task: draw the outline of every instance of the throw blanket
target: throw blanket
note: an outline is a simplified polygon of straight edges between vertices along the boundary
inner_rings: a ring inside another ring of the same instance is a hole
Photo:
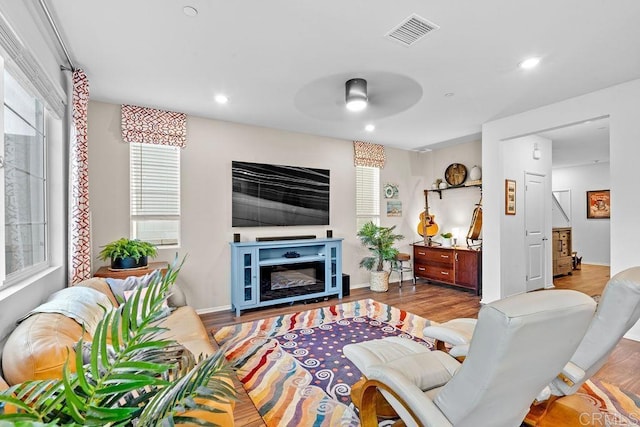
[[[73,319],[83,326],[92,337],[100,320],[103,318],[105,310],[113,309],[113,305],[107,296],[97,290],[86,287],[78,286],[63,289],[51,295],[45,303],[37,307],[18,320],[19,323],[35,313],[59,313]]]

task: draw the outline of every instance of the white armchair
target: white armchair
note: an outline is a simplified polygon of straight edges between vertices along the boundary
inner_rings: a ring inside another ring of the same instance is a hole
[[[467,358],[463,365],[442,351],[425,351],[424,347],[403,338],[389,338],[344,346],[344,353],[368,379],[356,401],[361,401],[360,413],[363,427],[377,426],[374,398],[378,389],[408,426],[477,426],[510,427],[519,426],[538,392],[556,376],[574,352],[586,330],[595,310],[595,301],[582,293],[564,290],[555,290],[519,295],[484,306],[481,310]]]
[[[619,273],[610,279],[605,287],[595,314],[587,331],[574,354],[558,376],[549,384],[549,388],[544,391],[539,400],[549,395],[562,396],[575,393],[581,385],[601,368],[621,338],[640,318],[640,267],[633,267]],[[436,339],[436,346],[442,350],[444,342],[450,345],[450,354],[455,357],[465,356],[474,333],[476,319],[459,318],[434,326],[424,328],[424,336]]]

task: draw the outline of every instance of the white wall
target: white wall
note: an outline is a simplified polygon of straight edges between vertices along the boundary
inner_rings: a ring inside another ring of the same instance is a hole
[[[398,199],[385,199],[382,190],[380,198],[381,226],[396,226],[396,231],[406,237],[396,245],[401,252],[412,254],[412,248],[411,244],[422,238],[417,233],[417,225],[419,221],[419,215],[424,209],[424,200],[423,191],[426,187],[427,181],[424,174],[426,153],[415,152],[390,148],[386,148],[385,152],[387,159],[387,163],[380,173],[380,179],[381,191],[386,183],[397,184],[399,189]],[[402,202],[402,217],[386,217],[386,205],[388,200],[398,200]],[[361,275],[355,286],[368,286],[368,274]],[[399,275],[393,274],[389,279],[393,282],[399,281]],[[358,251],[360,258],[367,253],[362,247]]]
[[[47,171],[49,227],[49,244],[50,268],[34,277],[4,290],[0,291],[0,343],[4,342],[16,325],[16,320],[41,303],[54,291],[65,287],[67,283],[66,257],[67,227],[66,207],[67,203],[67,178],[66,174],[67,150],[67,132],[66,119],[58,120],[47,114],[46,120],[48,167]],[[7,0],[1,0],[0,5],[0,12],[9,22],[20,38],[43,67],[44,71],[61,90],[67,87],[66,77],[59,69],[60,62],[54,49],[51,48],[50,42],[41,32],[42,24],[33,20],[32,16],[34,5],[29,2],[18,2]]]
[[[465,238],[470,225],[475,205],[480,202],[481,190],[477,187],[469,187],[442,191],[442,200],[436,192],[429,193],[429,203],[430,213],[435,215],[435,220],[439,227],[439,233],[452,232],[453,228],[458,228],[461,235],[458,245],[466,245]],[[445,180],[444,174],[448,166],[453,163],[460,163],[465,165],[467,169],[467,180],[469,180],[469,172],[474,165],[481,165],[482,160],[481,155],[482,144],[480,140],[444,148],[426,153],[427,160],[424,168],[426,175],[426,184],[425,189],[430,189],[433,182],[438,178]],[[424,210],[424,197],[421,192],[422,206],[420,210]]]
[[[501,156],[505,159],[504,170],[504,178],[516,181],[516,215],[504,215],[504,180],[502,184],[502,208],[499,214],[503,221],[504,232],[509,238],[501,242],[501,259],[506,261],[508,268],[503,271],[503,278],[501,292],[502,297],[526,292],[527,259],[525,228],[525,173],[533,173],[545,176],[545,188],[547,212],[545,220],[545,233],[547,238],[551,238],[551,141],[541,137],[533,135],[510,140],[504,141],[501,144]],[[552,284],[552,258],[550,250],[546,250],[544,286],[549,288]],[[536,144],[541,153],[541,159],[533,159],[533,151]],[[547,244],[551,241],[547,240]]]
[[[352,142],[195,117],[187,117],[188,141],[186,148],[181,151],[181,239],[180,256],[189,255],[179,279],[184,285],[189,304],[202,311],[230,308],[230,242],[237,231],[243,241],[250,241],[259,236],[291,236],[309,234],[324,237],[327,229],[333,229],[333,237],[343,237],[343,271],[350,275],[353,286],[368,283],[368,273],[357,266],[365,253],[356,236],[355,203],[355,172]],[[233,160],[291,165],[331,169],[330,226],[237,228],[231,227],[231,164]],[[120,131],[120,105],[89,102],[89,167],[93,230],[93,254],[97,256],[100,246],[120,237],[129,235],[129,146],[122,142]],[[381,173],[381,183],[392,182],[398,184],[404,211],[402,217],[386,218],[386,200],[381,198],[382,225],[397,225],[399,232],[407,237],[401,246],[407,248],[411,240],[412,219],[418,208],[412,191],[419,187],[421,164],[418,153],[386,148],[387,162]],[[161,250],[157,260],[173,260],[176,250]],[[105,263],[94,258],[93,270]]]
[[[552,173],[553,179],[553,190],[571,190],[571,216],[572,238],[572,249],[582,257],[582,262],[587,264],[610,265],[610,219],[587,219],[586,191],[595,190],[609,189],[609,162],[589,165],[554,169]]]
[[[640,194],[637,190],[637,160],[640,156],[640,123],[637,119],[637,113],[640,109],[640,79],[629,82],[519,114],[483,124],[484,217],[483,290],[483,301],[499,300],[506,273],[511,272],[511,266],[501,258],[501,246],[508,243],[510,237],[506,232],[506,225],[500,212],[502,208],[505,159],[501,155],[502,140],[609,115],[610,119],[610,179],[611,197],[615,204],[611,214],[611,273],[614,274],[626,268],[640,264],[635,246],[640,239],[640,229],[635,226],[638,211],[640,207]],[[640,339],[640,328],[637,324],[628,335]]]

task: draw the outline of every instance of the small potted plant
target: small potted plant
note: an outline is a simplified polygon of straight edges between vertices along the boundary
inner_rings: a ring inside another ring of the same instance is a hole
[[[373,222],[366,222],[358,232],[358,236],[363,246],[367,247],[372,255],[364,258],[360,262],[360,266],[371,272],[370,283],[371,291],[384,292],[388,290],[389,271],[384,270],[385,262],[395,263],[398,250],[393,246],[395,242],[404,238],[404,236],[394,233],[395,226],[389,227],[376,226]]]
[[[447,233],[441,233],[441,237],[443,238],[443,246],[446,247],[451,247],[451,239],[453,236],[454,235],[450,232],[445,232]]]
[[[135,239],[122,238],[103,246],[98,258],[104,261],[111,259],[111,269],[124,269],[139,268],[147,266],[149,257],[155,257],[157,254],[157,248],[152,244]]]

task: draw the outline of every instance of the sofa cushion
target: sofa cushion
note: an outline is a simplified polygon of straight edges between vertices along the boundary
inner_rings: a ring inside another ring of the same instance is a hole
[[[51,295],[47,301],[27,314],[9,337],[4,347],[2,358],[2,369],[5,377],[9,384],[13,385],[27,380],[61,378],[62,369],[68,356],[75,357],[74,346],[83,335],[81,325],[85,325],[85,339],[90,340],[92,333],[103,316],[104,309],[112,306],[111,301],[106,295],[90,287],[76,286],[63,289]],[[74,365],[70,363],[70,369],[75,370]]]
[[[9,384],[14,385],[28,380],[39,379],[54,379],[61,378],[63,366],[68,357],[75,357],[74,346],[82,335],[82,328],[79,323],[70,318],[58,313],[41,313],[29,317],[17,326],[8,339],[4,347],[2,358],[2,368],[5,378]],[[85,339],[91,339],[89,334],[85,332]],[[74,364],[70,364],[70,369],[75,370]]]
[[[86,287],[94,289],[106,295],[116,308],[119,304],[105,279],[103,278],[94,277],[94,278],[87,279],[73,286],[82,287]]]
[[[185,306],[176,309],[171,315],[161,321],[160,326],[169,329],[162,334],[161,338],[174,340],[181,344],[194,355],[197,359],[199,355],[210,356],[215,350],[210,341],[209,335],[195,310],[189,306]]]
[[[103,318],[105,310],[110,310],[113,306],[109,298],[102,293],[94,289],[86,287],[70,287],[58,291],[51,295],[45,303],[37,307],[25,315],[19,322],[30,316],[39,313],[59,313],[76,320],[79,324],[84,325],[85,329],[92,335],[102,317]]]

